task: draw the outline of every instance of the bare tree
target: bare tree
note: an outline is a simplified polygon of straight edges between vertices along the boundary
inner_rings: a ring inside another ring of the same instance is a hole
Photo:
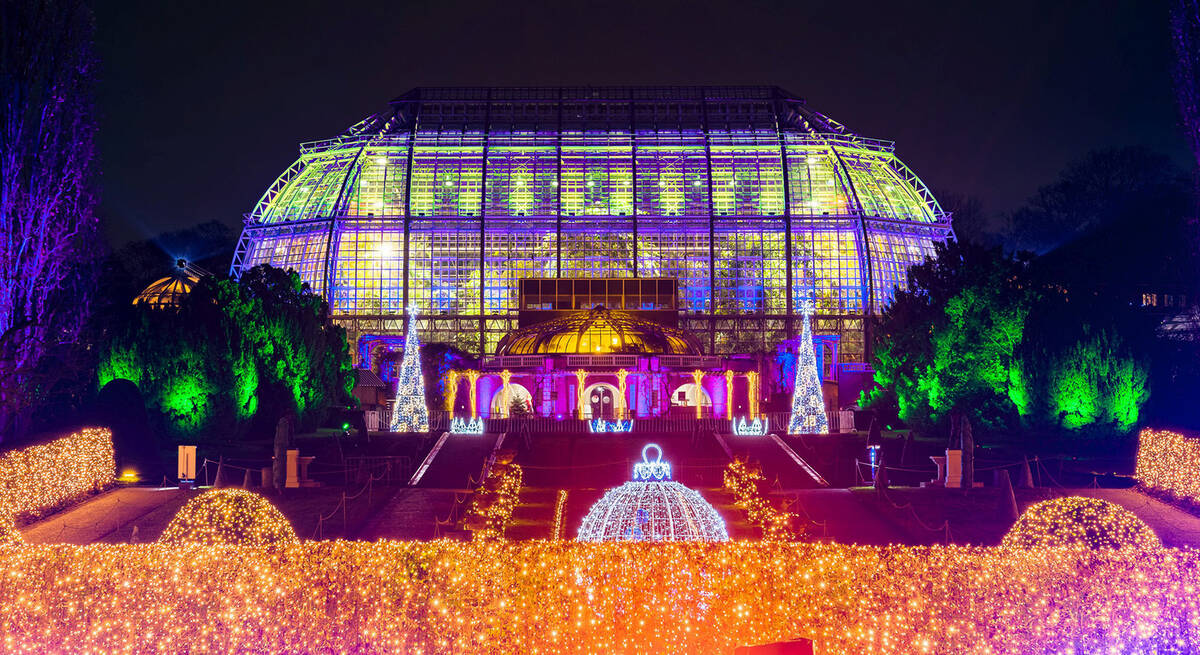
[[[92,50],[94,22],[90,9],[81,0],[6,0],[0,4],[0,90],[4,108],[0,114],[0,342],[0,440],[24,432],[31,411],[56,385],[52,354],[77,340],[87,317],[86,295],[78,292],[89,276],[81,272],[94,244],[97,225],[94,209],[96,203],[93,93],[96,63]]]
[[[1171,33],[1176,59],[1173,73],[1177,100],[1184,128],[1197,165],[1197,181],[1200,186],[1200,0],[1177,0],[1170,14]]]
[[[1193,215],[1188,222],[1193,246],[1200,246],[1200,0],[1177,0],[1170,12],[1171,37],[1175,52],[1174,81],[1177,100],[1184,130],[1195,161],[1193,172]]]

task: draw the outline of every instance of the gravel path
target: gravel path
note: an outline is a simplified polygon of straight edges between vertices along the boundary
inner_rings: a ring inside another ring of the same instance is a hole
[[[1153,529],[1167,547],[1200,547],[1200,518],[1154,498],[1131,489],[1089,489],[1068,490],[1071,495],[1076,495],[1097,498],[1118,504],[1134,513]]]
[[[84,544],[102,542],[128,542],[132,540],[134,527],[138,527],[136,542],[154,541],[178,509],[197,492],[172,488],[160,489],[141,487],[114,489],[41,521],[25,527],[21,532],[26,542],[39,544],[54,543]]]

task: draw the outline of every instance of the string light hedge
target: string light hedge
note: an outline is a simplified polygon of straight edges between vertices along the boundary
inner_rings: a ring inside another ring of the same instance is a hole
[[[465,527],[471,530],[475,539],[496,539],[504,537],[506,529],[516,505],[522,484],[523,473],[521,467],[513,462],[516,453],[509,451],[499,451],[484,481],[473,496],[471,506],[464,520]]]
[[[1135,474],[1137,482],[1149,489],[1162,492],[1177,499],[1200,504],[1200,440],[1174,431],[1145,429],[1140,432]]]
[[[284,516],[263,496],[249,491],[238,489],[213,489],[190,500],[176,515],[160,537],[160,541],[167,544],[239,544],[251,546],[295,542],[297,538],[293,528]]]
[[[760,468],[740,459],[733,459],[724,471],[724,488],[735,497],[735,506],[746,512],[748,521],[762,531],[763,539],[770,541],[783,541],[795,539],[799,534],[793,527],[794,515],[773,506],[766,500],[765,487],[766,481]]]
[[[13,519],[40,517],[82,497],[111,485],[115,480],[115,464],[111,433],[107,428],[87,428],[45,443],[11,451],[0,455],[0,513],[6,513]]]
[[[721,544],[631,543],[582,544],[568,541],[439,541],[429,542],[304,541],[280,547],[129,545],[34,545],[7,550],[0,559],[0,649],[10,653],[79,652],[131,653],[232,652],[481,653],[730,653],[735,646],[805,637],[815,639],[822,654],[1184,652],[1200,640],[1200,552],[1193,550],[1030,550],[974,547],[872,547],[837,544],[730,542]]]
[[[1151,528],[1131,512],[1115,504],[1100,499],[1081,497],[1065,497],[1040,502],[1028,507],[1003,539],[1002,546],[1025,549],[1047,547],[1082,546],[1095,550],[1128,547],[1147,549],[1161,547],[1161,542]]]

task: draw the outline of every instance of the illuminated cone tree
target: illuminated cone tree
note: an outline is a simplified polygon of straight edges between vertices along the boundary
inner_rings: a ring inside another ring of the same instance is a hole
[[[423,375],[420,364],[418,339],[416,335],[415,314],[410,307],[409,314],[409,325],[399,372],[397,388],[390,428],[391,432],[425,432],[429,430],[429,414],[426,402]]]
[[[796,366],[796,373],[791,412],[787,434],[828,434],[828,426],[819,373],[813,343],[810,318],[814,310],[814,302],[810,299],[804,299],[800,306],[803,317],[803,326]]]

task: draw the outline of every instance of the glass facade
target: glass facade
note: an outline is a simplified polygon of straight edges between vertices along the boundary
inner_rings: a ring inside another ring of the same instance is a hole
[[[717,353],[767,350],[799,329],[799,302],[811,290],[817,302],[816,331],[841,335],[843,360],[862,360],[863,315],[887,305],[910,265],[921,261],[950,234],[949,219],[919,179],[895,157],[891,143],[857,137],[776,87],[707,87],[703,88],[417,89],[393,101],[389,110],[360,122],[339,138],[302,145],[300,158],[273,184],[250,214],[232,267],[234,275],[261,262],[295,270],[330,301],[334,317],[355,335],[402,331],[405,305],[415,306],[423,342],[449,341],[474,352],[492,352],[500,337],[516,327],[518,281],[525,278],[664,277],[678,279],[680,324],[694,332],[705,350]]]

